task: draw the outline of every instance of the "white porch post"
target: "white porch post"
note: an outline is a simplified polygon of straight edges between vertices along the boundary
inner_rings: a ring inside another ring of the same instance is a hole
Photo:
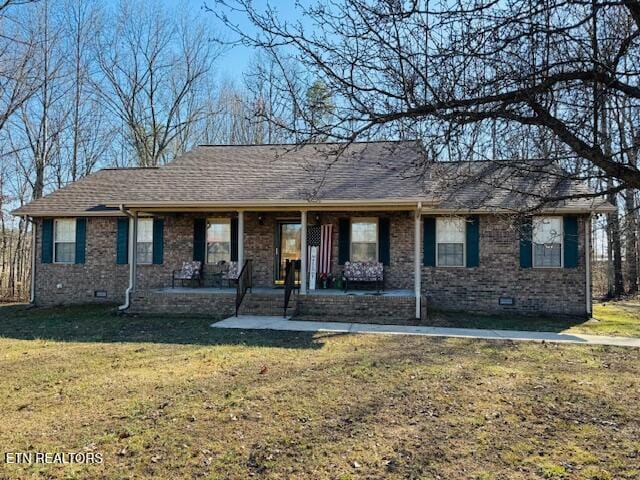
[[[237,258],[238,264],[238,268],[241,269],[244,264],[244,211],[240,210],[238,212],[238,260]]]
[[[306,295],[307,291],[307,211],[301,211],[301,260],[300,283],[301,281],[300,291],[301,295]]]
[[[586,289],[585,293],[586,305],[586,312],[589,317],[592,313],[592,301],[591,297],[592,293],[591,288],[591,260],[590,256],[591,250],[591,230],[592,226],[591,219],[591,215],[584,221],[585,227],[585,273]]]
[[[421,318],[421,267],[420,250],[421,234],[420,230],[421,224],[421,205],[419,202],[414,219],[414,290],[416,306],[415,315],[416,320]]]
[[[130,218],[129,239],[129,250],[128,254],[129,260],[130,279],[131,291],[136,292],[137,276],[137,240],[138,218],[138,214],[136,210]]]

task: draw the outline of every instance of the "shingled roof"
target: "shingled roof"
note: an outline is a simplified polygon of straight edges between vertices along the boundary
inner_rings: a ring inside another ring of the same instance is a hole
[[[118,214],[117,206],[140,207],[166,206],[257,207],[261,205],[294,206],[313,204],[340,205],[412,205],[421,200],[425,206],[447,210],[476,209],[522,209],[536,204],[553,195],[568,198],[548,205],[554,208],[586,212],[606,205],[600,200],[572,197],[589,191],[584,185],[544,171],[533,172],[514,167],[512,163],[477,162],[426,163],[421,144],[417,141],[344,143],[327,143],[296,145],[201,146],[159,168],[109,169],[102,170],[15,210],[13,214],[36,216]]]

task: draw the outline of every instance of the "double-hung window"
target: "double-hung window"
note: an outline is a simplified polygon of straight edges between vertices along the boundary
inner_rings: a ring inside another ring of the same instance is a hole
[[[76,232],[76,219],[56,219],[54,222],[54,257],[53,261],[56,263],[75,263]]]
[[[229,218],[210,218],[207,223],[207,263],[214,264],[222,261],[229,262],[231,258],[231,223]]]
[[[153,218],[138,218],[137,235],[137,240],[136,244],[137,252],[137,264],[151,264],[153,261]]]
[[[436,230],[437,266],[459,267],[463,267],[465,263],[466,220],[464,218],[450,217],[437,217]]]
[[[533,252],[533,267],[562,267],[563,235],[563,221],[562,217],[534,217],[532,224],[533,230],[532,234]]]
[[[353,218],[351,224],[351,245],[350,258],[352,262],[376,262],[378,259],[378,223],[377,218]]]

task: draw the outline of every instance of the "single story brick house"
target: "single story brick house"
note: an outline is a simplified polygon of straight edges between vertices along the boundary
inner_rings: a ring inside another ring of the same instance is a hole
[[[613,208],[603,201],[576,196],[589,191],[584,185],[531,169],[525,172],[509,162],[426,162],[420,141],[383,141],[341,144],[201,146],[158,168],[104,169],[13,211],[32,220],[35,227],[32,296],[35,305],[117,301],[128,312],[164,312],[198,314],[269,313],[280,312],[293,284],[299,288],[289,307],[301,317],[331,315],[389,322],[417,321],[430,309],[588,316],[591,311],[591,283],[589,265],[591,215]],[[349,282],[347,292],[341,282],[346,264],[350,269],[380,265],[381,287]],[[190,261],[200,261],[202,275],[198,282],[174,282],[174,272]],[[565,198],[521,214],[548,195]],[[235,283],[228,273],[233,266],[241,279]]]

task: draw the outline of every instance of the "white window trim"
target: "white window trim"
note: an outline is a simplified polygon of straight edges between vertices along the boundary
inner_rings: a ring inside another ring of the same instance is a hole
[[[436,267],[443,268],[466,268],[467,262],[467,254],[466,250],[467,242],[466,243],[467,236],[466,231],[468,226],[467,223],[467,219],[463,218],[464,223],[463,242],[463,263],[460,265],[440,265],[438,260],[439,256],[439,247],[440,243],[438,241],[438,220],[448,218],[446,217],[436,217],[436,246],[435,259]]]
[[[548,215],[544,216],[539,216],[533,217],[532,227],[531,232],[531,264],[532,268],[537,269],[560,269],[564,268],[565,245],[564,244],[564,218],[561,216],[553,215],[551,216]],[[536,219],[548,219],[550,218],[556,218],[560,219],[560,235],[559,233],[561,247],[560,256],[560,266],[536,266],[535,261],[535,246],[536,244],[533,240]]]
[[[352,217],[350,223],[349,228],[350,232],[349,245],[349,258],[351,262],[353,252],[352,254],[353,236],[353,223],[375,223],[376,227],[376,249],[375,258],[374,262],[377,262],[379,258],[379,217]]]
[[[152,238],[151,239],[151,261],[147,262],[142,262],[138,254],[136,252],[136,265],[153,265],[153,217],[140,217],[137,219],[138,223],[136,231],[139,236],[140,228],[140,221],[150,221],[151,223]],[[136,240],[136,250],[139,243],[149,243],[147,242],[139,242],[137,237]]]
[[[207,237],[208,233],[209,226],[213,223],[225,223],[229,224],[229,232],[230,256],[229,263],[231,260],[231,217],[208,217],[206,220],[205,243],[205,264],[213,265],[208,260],[208,252],[209,242]],[[213,264],[214,265],[218,262],[214,262]]]
[[[74,260],[66,262],[64,261],[58,261],[56,257],[56,244],[58,241],[56,238],[57,227],[56,226],[59,221],[67,221],[71,220],[75,223],[74,228],[74,237],[76,234],[77,224],[75,219],[63,218],[59,219],[54,219],[53,232],[53,263],[58,264],[75,264],[75,246],[76,244],[75,237],[73,242],[74,246]],[[58,242],[61,243],[72,243],[70,242]]]

